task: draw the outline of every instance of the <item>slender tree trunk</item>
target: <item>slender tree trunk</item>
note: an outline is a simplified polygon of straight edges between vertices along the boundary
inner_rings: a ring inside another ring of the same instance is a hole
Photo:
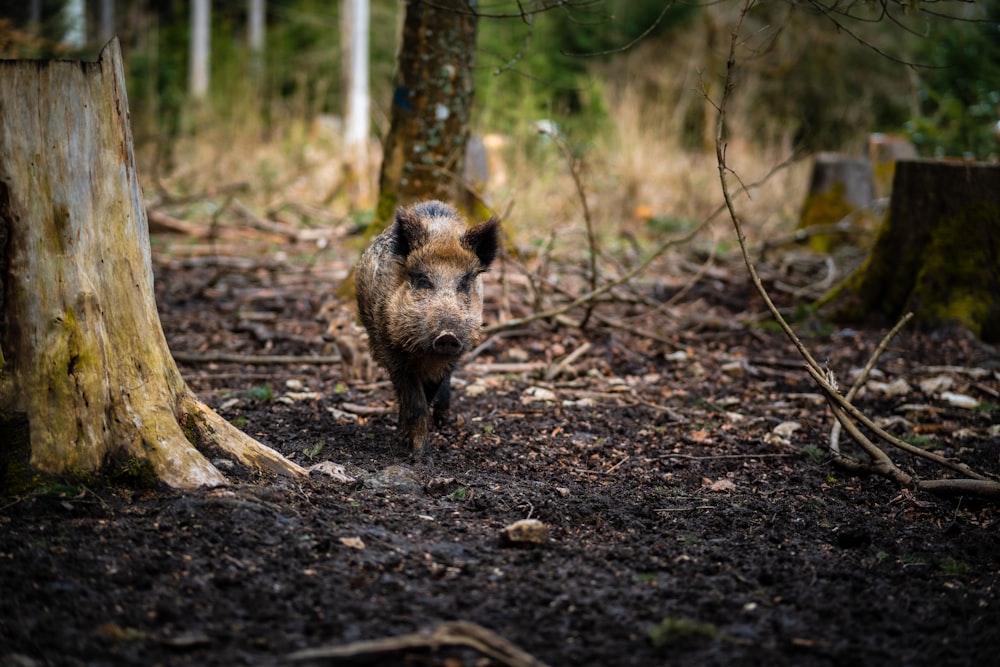
[[[100,5],[100,20],[98,33],[101,43],[104,44],[114,37],[115,33],[115,5],[114,0],[101,0]]]
[[[0,453],[10,466],[12,444],[19,439],[3,431],[15,423],[27,424],[31,468],[50,473],[99,469],[110,461],[146,461],[161,479],[176,488],[223,484],[225,479],[188,438],[256,467],[295,475],[305,471],[237,430],[201,403],[187,387],[170,355],[156,312],[147,222],[135,168],[120,48],[115,38],[94,64],[59,61],[0,61]]]
[[[370,208],[371,190],[369,183],[369,128],[370,102],[369,79],[369,43],[370,11],[369,0],[346,0],[343,5],[344,10],[342,33],[346,47],[344,72],[346,99],[344,134],[344,157],[349,195],[353,209]]]
[[[266,16],[265,7],[265,0],[248,0],[248,43],[251,61],[251,74],[255,82],[259,84],[264,70],[264,56]]]
[[[84,0],[67,0],[63,6],[63,20],[65,28],[64,39],[65,43],[73,49],[80,50],[85,46],[87,38],[86,21],[86,6]]]
[[[381,225],[389,220],[397,206],[428,198],[456,202],[462,186],[460,177],[467,139],[473,93],[472,74],[476,41],[477,19],[474,12],[475,3],[469,0],[412,0],[407,3],[393,95],[390,130],[385,140],[377,216]]]
[[[204,99],[207,95],[209,90],[210,70],[210,0],[192,0],[191,5],[190,53],[189,64],[189,92],[194,99]]]

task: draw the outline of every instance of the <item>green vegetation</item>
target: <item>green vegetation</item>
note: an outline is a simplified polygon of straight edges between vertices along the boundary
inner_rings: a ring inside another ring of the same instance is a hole
[[[268,402],[273,401],[276,395],[273,389],[269,383],[266,383],[262,386],[253,387],[242,393],[246,397],[261,401]]]
[[[718,627],[713,624],[682,617],[668,617],[663,618],[660,623],[649,630],[649,637],[656,648],[665,648],[685,640],[698,639],[714,639],[720,635]]]
[[[917,42],[915,50],[918,62],[929,65],[917,71],[919,85],[919,113],[905,122],[906,131],[923,155],[936,157],[953,156],[983,159],[997,154],[996,130],[1000,106],[1000,0],[988,0],[980,4],[982,16],[968,15],[969,20],[927,23],[927,37]]]
[[[741,100],[731,109],[730,130],[765,144],[788,140],[808,150],[860,148],[868,131],[906,132],[925,155],[964,155],[985,159],[997,152],[993,131],[1000,99],[1000,0],[985,1],[930,11],[921,3],[890,6],[888,19],[879,3],[853,5],[849,11],[808,9],[798,3],[757,3],[747,18],[748,37],[739,56]],[[713,129],[705,95],[716,98],[728,29],[739,8],[737,3],[667,3],[656,0],[571,1],[544,12],[521,16],[521,2],[492,2],[479,21],[474,124],[480,131],[532,136],[537,120],[548,119],[586,143],[614,121],[611,103],[634,98],[644,118],[675,133],[678,145],[700,151]],[[318,0],[268,0],[265,54],[258,59],[246,43],[246,3],[213,3],[210,98],[204,106],[187,100],[189,2],[169,0],[116,16],[128,70],[128,89],[134,132],[139,142],[157,141],[169,163],[170,138],[230,125],[269,136],[288,130],[291,120],[310,122],[319,114],[339,114],[343,106],[341,4]],[[0,57],[93,57],[101,46],[95,37],[78,53],[60,41],[66,30],[58,12],[45,10],[39,27],[28,26],[28,4],[11,5],[0,29]],[[371,4],[370,63],[375,127],[383,130],[390,104],[402,3],[375,2]],[[97,3],[87,3],[91,25],[97,25]]]
[[[311,461],[318,459],[322,454],[326,446],[325,441],[318,441],[313,445],[304,449],[303,454]]]
[[[813,444],[805,444],[800,450],[800,454],[803,459],[815,464],[821,464],[827,461],[829,454],[824,448]]]

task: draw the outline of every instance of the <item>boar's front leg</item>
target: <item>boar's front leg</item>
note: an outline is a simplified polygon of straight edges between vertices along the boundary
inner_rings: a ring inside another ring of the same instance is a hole
[[[424,449],[429,439],[430,423],[430,408],[421,382],[413,377],[405,377],[392,378],[399,404],[398,438],[401,444],[411,447],[414,455],[420,454]]]
[[[425,385],[425,394],[432,410],[434,426],[439,429],[447,423],[450,408],[451,394],[451,379],[449,373],[441,382]]]

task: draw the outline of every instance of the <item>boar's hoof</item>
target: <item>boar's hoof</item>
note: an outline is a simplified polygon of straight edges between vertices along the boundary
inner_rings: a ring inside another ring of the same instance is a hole
[[[433,342],[433,351],[438,354],[454,356],[460,354],[463,349],[463,345],[460,339],[453,333],[449,331],[445,331],[437,336]]]

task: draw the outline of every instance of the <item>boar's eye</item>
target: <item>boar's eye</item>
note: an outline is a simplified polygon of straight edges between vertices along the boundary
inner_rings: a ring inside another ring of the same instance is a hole
[[[464,274],[458,284],[458,291],[464,294],[469,294],[471,291],[473,283],[475,276],[474,274]]]
[[[411,288],[421,290],[433,289],[433,283],[427,273],[420,271],[413,271],[409,276]]]

